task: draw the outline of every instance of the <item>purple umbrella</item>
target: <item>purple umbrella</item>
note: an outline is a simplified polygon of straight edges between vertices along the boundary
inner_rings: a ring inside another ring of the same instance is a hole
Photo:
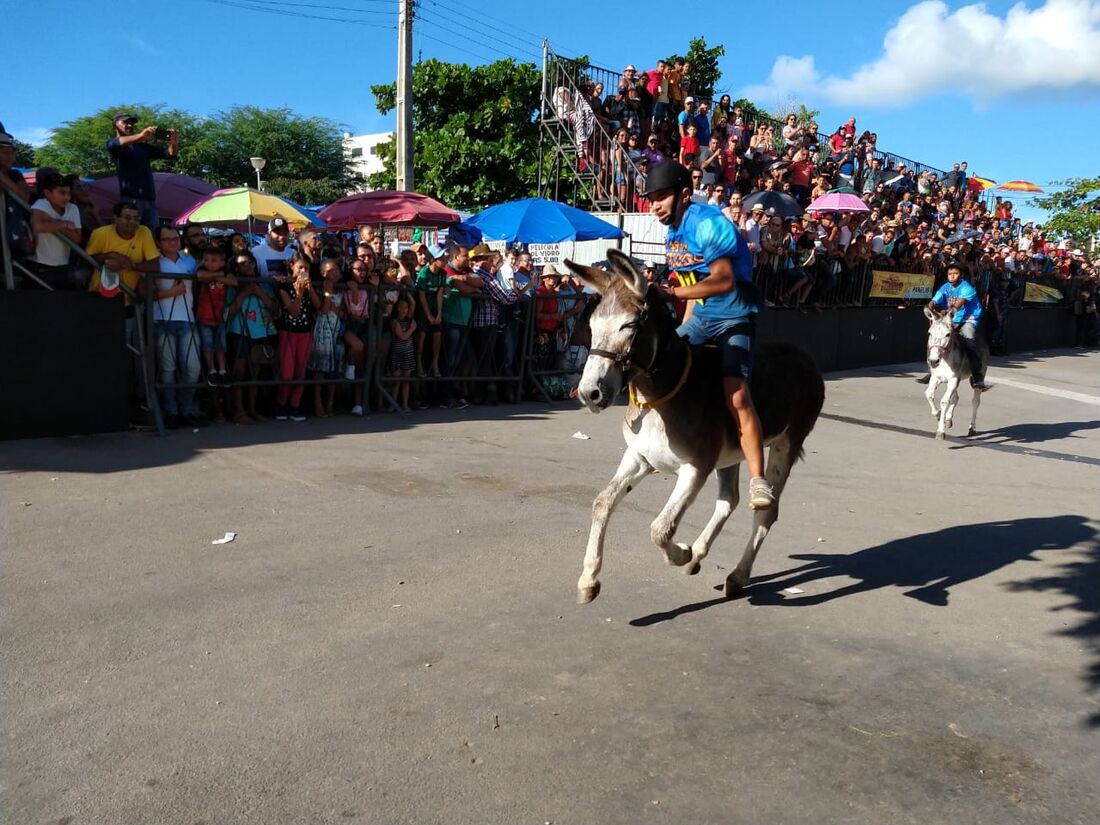
[[[818,197],[807,207],[806,212],[837,212],[841,213],[864,212],[870,212],[870,208],[858,195],[847,192],[839,192],[833,191]]]

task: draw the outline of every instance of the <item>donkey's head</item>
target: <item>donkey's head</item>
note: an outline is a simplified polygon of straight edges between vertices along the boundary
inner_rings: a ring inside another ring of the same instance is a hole
[[[601,300],[589,319],[592,343],[577,392],[579,398],[592,412],[599,412],[612,404],[633,372],[651,370],[659,350],[661,328],[654,322],[659,318],[664,302],[656,295],[646,296],[649,285],[644,276],[624,253],[613,249],[608,251],[609,272],[565,260],[565,265],[587,285],[601,294]]]
[[[924,312],[930,323],[927,345],[927,363],[934,369],[946,356],[953,345],[956,332],[952,320],[953,313],[949,311],[940,312],[926,306]]]

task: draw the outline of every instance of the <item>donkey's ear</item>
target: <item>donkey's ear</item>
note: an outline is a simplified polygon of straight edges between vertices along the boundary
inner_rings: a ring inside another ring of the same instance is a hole
[[[583,283],[601,294],[605,293],[611,282],[611,278],[607,272],[590,266],[576,263],[566,258],[563,262],[566,267],[578,277],[580,278]]]
[[[934,310],[926,305],[924,308],[924,315],[930,322],[934,322],[939,316]]]
[[[637,268],[629,256],[617,249],[608,249],[608,260],[611,265],[612,274],[622,278],[628,287],[640,297],[645,297],[649,284],[645,278],[644,273]]]

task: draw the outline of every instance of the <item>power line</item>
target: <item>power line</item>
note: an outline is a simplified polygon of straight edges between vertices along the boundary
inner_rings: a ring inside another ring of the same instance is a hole
[[[453,18],[449,15],[435,11],[430,16],[422,14],[418,17],[419,21],[430,23],[444,29],[457,40],[465,40],[490,49],[510,58],[523,60],[535,58],[537,63],[541,58],[541,51],[522,47],[517,43],[512,44],[521,55],[527,55],[526,59],[500,46],[498,41],[492,39],[491,35],[487,38],[479,38],[471,36],[465,32],[455,38],[455,26],[467,26],[469,22]],[[449,25],[435,21],[436,17],[447,22]]]
[[[511,31],[504,31],[489,24],[479,21],[479,25],[487,28],[491,28],[510,37],[514,37],[516,32],[522,33],[534,38],[538,45],[540,59],[542,42],[546,37],[545,33],[539,34],[522,28],[510,22],[505,25],[511,26]],[[469,15],[475,13],[472,8],[466,8],[462,9],[451,6],[438,0],[430,0],[433,4],[457,13]],[[570,51],[579,54],[579,51],[570,48]],[[564,44],[567,48],[568,44]]]
[[[479,19],[476,24],[480,28],[496,32],[509,39],[520,51],[534,55],[540,59],[542,54],[540,39],[536,48],[531,48],[528,41],[515,39],[515,32],[503,29]],[[471,26],[469,18],[471,11],[463,10],[448,6],[435,0],[428,0],[434,7],[441,11],[436,12],[442,17],[457,25],[466,26]],[[458,19],[445,13],[446,10],[461,15]],[[467,19],[462,19],[462,15]]]
[[[205,1],[215,5],[238,8],[256,12],[292,17],[296,19],[311,19],[386,30],[396,30],[396,25],[384,25],[356,19],[341,18],[307,13],[251,4],[245,0],[207,0]]]
[[[481,42],[467,39],[463,41],[455,42],[451,40],[446,40],[429,34],[421,28],[416,32],[417,36],[436,42],[472,56],[487,63],[495,62],[494,58],[488,56],[483,53],[475,52],[460,43],[468,43],[489,48],[494,48]],[[419,16],[418,22],[434,26],[453,34],[453,30],[449,27]],[[500,52],[506,56],[514,59],[514,55]]]
[[[392,6],[393,10],[387,11],[360,9],[355,7],[339,6],[297,2],[292,2],[288,0],[247,0],[251,3],[272,6],[283,6],[297,8],[345,11],[363,14],[393,14],[396,10],[396,3],[392,0],[362,0],[360,1],[383,5]]]

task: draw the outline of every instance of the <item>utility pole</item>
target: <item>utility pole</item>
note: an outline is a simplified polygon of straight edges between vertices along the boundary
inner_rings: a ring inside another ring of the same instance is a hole
[[[412,68],[411,64],[412,44],[413,0],[399,0],[398,39],[398,68],[396,90],[397,123],[396,130],[396,190],[401,191],[414,191],[413,166],[413,136],[411,107],[412,99]]]

